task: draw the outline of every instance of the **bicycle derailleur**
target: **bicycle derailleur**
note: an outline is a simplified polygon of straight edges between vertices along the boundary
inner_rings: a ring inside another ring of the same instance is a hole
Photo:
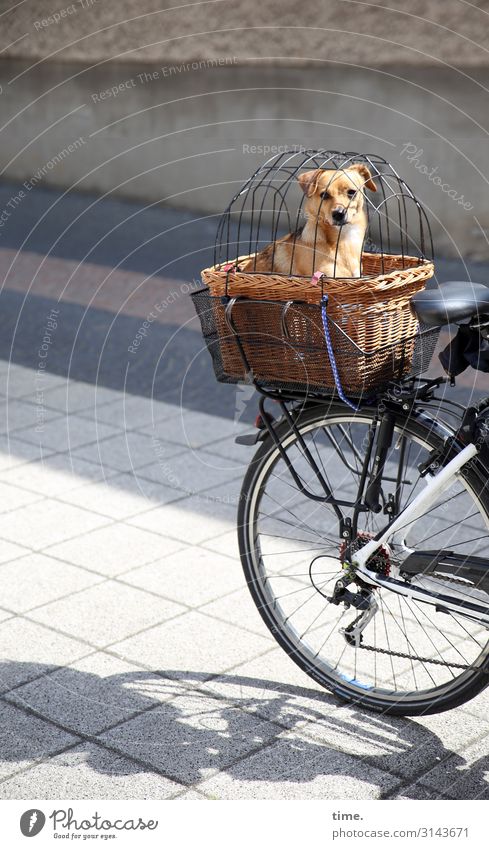
[[[363,583],[356,574],[351,562],[351,556],[370,540],[374,536],[365,532],[360,532],[354,541],[350,542],[344,539],[340,546],[340,554],[344,574],[336,582],[332,596],[326,596],[329,602],[337,605],[342,604],[347,608],[353,607],[361,612],[347,627],[338,629],[350,646],[359,647],[363,639],[362,633],[378,611],[378,606],[375,596],[375,589]],[[374,572],[389,577],[391,569],[390,551],[387,546],[382,546],[371,559],[369,566]],[[348,588],[353,582],[359,587],[358,592],[353,592]]]

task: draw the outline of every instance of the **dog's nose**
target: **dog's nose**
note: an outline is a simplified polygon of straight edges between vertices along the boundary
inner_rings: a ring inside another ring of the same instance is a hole
[[[333,223],[341,224],[345,221],[346,215],[346,210],[342,207],[336,207],[332,212]]]

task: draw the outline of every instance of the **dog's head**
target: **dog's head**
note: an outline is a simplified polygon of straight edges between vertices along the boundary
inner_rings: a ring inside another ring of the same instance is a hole
[[[368,189],[375,192],[376,188],[370,171],[364,163],[356,163],[344,169],[332,170],[319,168],[299,174],[298,180],[306,197],[304,209],[307,216],[337,227],[358,223],[364,220],[364,190]]]

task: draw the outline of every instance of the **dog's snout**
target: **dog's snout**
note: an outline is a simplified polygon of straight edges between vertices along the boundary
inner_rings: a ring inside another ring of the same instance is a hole
[[[344,207],[338,206],[332,210],[332,218],[334,222],[340,224],[344,222],[346,217],[346,210]]]

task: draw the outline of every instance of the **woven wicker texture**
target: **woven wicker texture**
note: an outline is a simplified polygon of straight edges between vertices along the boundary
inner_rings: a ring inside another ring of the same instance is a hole
[[[328,316],[332,343],[342,384],[356,393],[375,388],[393,378],[399,379],[410,372],[418,323],[410,304],[411,295],[423,288],[434,272],[433,263],[412,257],[364,253],[362,267],[367,276],[351,280],[322,278],[320,286],[304,278],[255,273],[242,273],[233,268],[210,267],[202,272],[202,279],[211,294],[224,371],[233,377],[243,376],[246,370],[234,331],[240,340],[249,368],[260,382],[279,381],[334,388],[334,381],[326,347],[319,304],[324,293],[328,294]],[[221,297],[250,299],[236,302],[228,315],[220,299]],[[295,303],[284,313],[284,306],[289,300]],[[308,309],[307,305],[316,305],[316,309]],[[274,305],[262,302],[280,302]]]
[[[202,331],[212,358],[216,378],[222,382],[238,382],[252,379],[262,385],[294,390],[332,394],[336,388],[326,346],[320,306],[296,302],[288,305],[281,302],[245,300],[234,302],[222,297],[211,297],[208,287],[193,293],[192,298],[201,323]],[[371,352],[363,352],[333,321],[329,320],[330,333],[343,388],[349,396],[368,395],[384,387],[391,381],[421,373],[428,368],[437,341],[438,329],[420,330],[417,326],[415,335]],[[253,374],[247,374],[246,360]]]
[[[346,395],[367,393],[426,368],[434,334],[420,334],[417,320],[409,301],[434,273],[430,227],[424,209],[397,171],[381,156],[347,152],[304,149],[281,152],[261,165],[235,194],[218,222],[213,265],[201,272],[205,290],[195,294],[194,300],[219,380],[233,381],[245,379],[266,385],[335,391],[340,383]],[[324,334],[331,340],[332,365]]]

